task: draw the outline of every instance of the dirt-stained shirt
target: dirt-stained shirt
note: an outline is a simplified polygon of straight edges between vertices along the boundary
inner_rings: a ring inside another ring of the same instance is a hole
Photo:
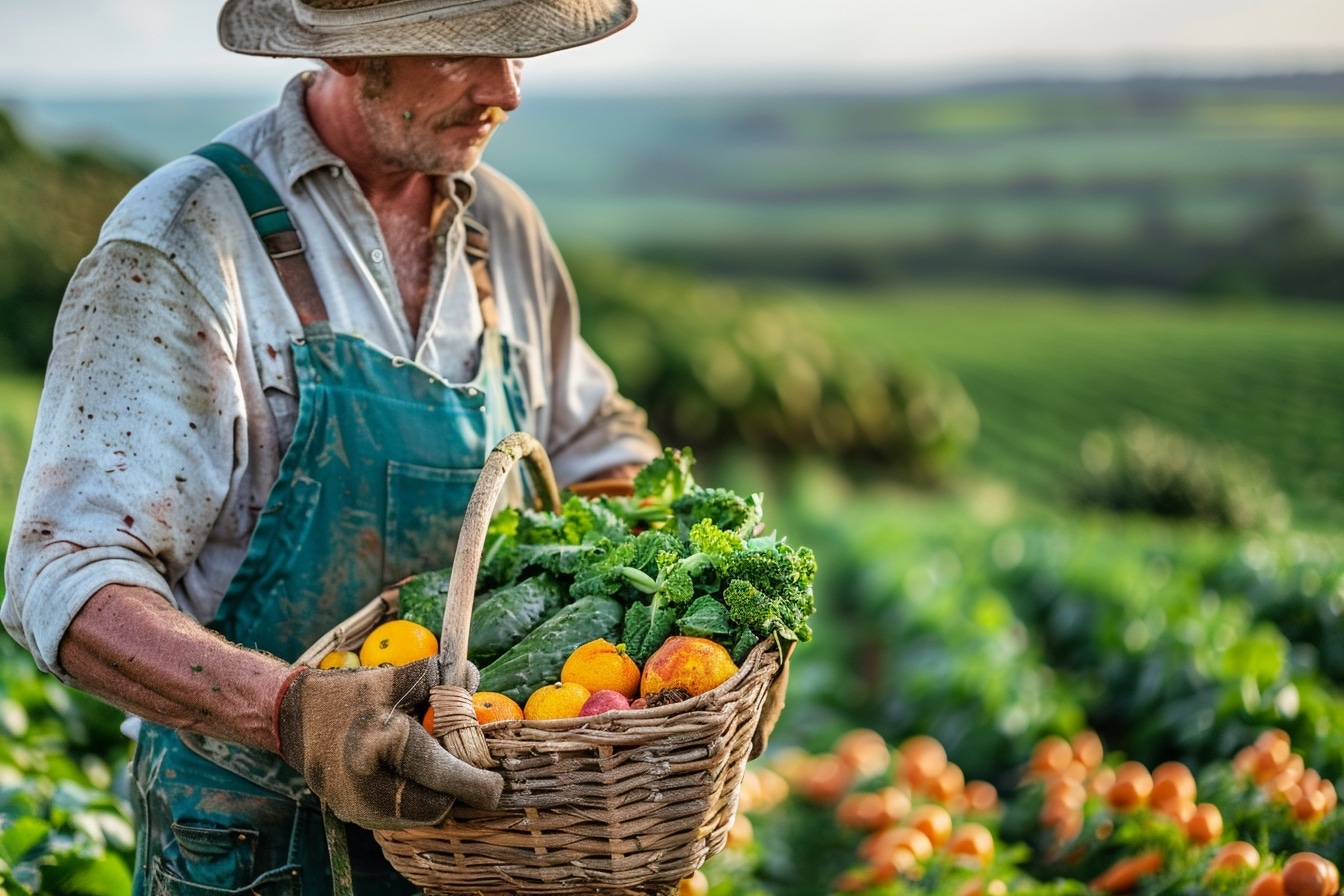
[[[150,588],[203,622],[212,619],[238,567],[294,432],[298,394],[289,346],[303,330],[230,180],[207,160],[190,155],[158,169],[130,192],[106,221],[97,245],[73,275],[59,314],[30,456],[20,491],[5,568],[4,625],[45,669],[64,676],[57,662],[59,642],[74,615],[102,586],[117,584]],[[361,335],[391,355],[415,360],[453,384],[469,382],[475,374],[482,323],[475,286],[466,261],[460,214],[445,214],[439,222],[429,298],[417,328],[407,322],[379,223],[349,169],[318,138],[303,110],[307,75],[293,79],[276,107],[235,125],[219,137],[249,155],[276,188],[301,234],[334,330]],[[517,186],[485,165],[443,183],[439,191],[487,227],[500,329],[523,349],[523,384],[560,484],[576,482],[614,465],[646,462],[659,450],[641,411],[619,395],[610,372],[580,337],[572,284],[535,208]]]

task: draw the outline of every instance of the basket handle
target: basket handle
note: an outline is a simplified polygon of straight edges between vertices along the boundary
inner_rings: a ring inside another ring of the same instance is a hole
[[[549,460],[539,440],[525,432],[514,432],[500,441],[489,454],[467,505],[450,574],[444,617],[440,639],[440,653],[443,684],[466,686],[467,653],[477,576],[491,518],[509,473],[519,460],[524,461],[534,489],[538,493],[544,507],[558,513],[561,506],[559,492]]]

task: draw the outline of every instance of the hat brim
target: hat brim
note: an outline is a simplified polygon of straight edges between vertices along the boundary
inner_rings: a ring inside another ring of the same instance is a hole
[[[326,58],[410,55],[460,55],[513,57],[531,57],[596,41],[621,29],[634,20],[637,10],[633,0],[488,0],[448,7],[427,21],[393,22],[318,30],[297,20],[290,0],[227,0],[219,16],[218,37],[223,48],[243,54],[275,57]]]

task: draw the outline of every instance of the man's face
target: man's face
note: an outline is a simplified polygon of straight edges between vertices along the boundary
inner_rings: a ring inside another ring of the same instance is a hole
[[[409,56],[372,59],[363,62],[357,75],[356,110],[367,131],[373,153],[389,167],[435,175],[449,175],[474,169],[493,131],[520,102],[519,85],[522,61],[488,57],[437,57]]]

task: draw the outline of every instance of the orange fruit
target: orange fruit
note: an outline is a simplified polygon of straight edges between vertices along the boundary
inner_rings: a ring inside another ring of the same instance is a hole
[[[1122,810],[1135,809],[1147,801],[1151,793],[1153,785],[1152,778],[1146,767],[1136,761],[1126,761],[1116,768],[1114,782],[1107,791],[1106,798],[1112,807]]]
[[[993,811],[998,804],[997,788],[992,783],[980,780],[968,782],[965,786],[964,793],[968,811],[985,813]]]
[[[1220,873],[1233,874],[1248,870],[1252,870],[1260,865],[1260,856],[1257,849],[1250,843],[1243,841],[1231,841],[1220,848],[1209,863],[1209,875]]]
[[[1160,851],[1151,850],[1136,855],[1120,859],[1092,880],[1089,884],[1090,889],[1108,893],[1127,893],[1135,890],[1142,879],[1159,873],[1164,865],[1164,857]]]
[[[1155,806],[1160,806],[1169,802],[1192,802],[1196,795],[1196,782],[1192,772],[1185,764],[1175,761],[1163,762],[1153,769],[1151,776],[1153,785],[1149,801]]]
[[[874,860],[870,864],[870,882],[876,884],[890,883],[899,877],[913,871],[920,861],[919,857],[906,848],[896,848]]]
[[[859,830],[874,830],[885,826],[891,822],[882,795],[875,792],[854,792],[845,795],[840,801],[835,810],[836,820],[842,827]]]
[[[926,735],[914,735],[901,743],[898,749],[901,759],[898,776],[908,782],[915,790],[921,790],[938,777],[946,768],[948,759],[945,749],[936,738]]]
[[[809,759],[799,771],[795,786],[806,799],[817,804],[831,804],[837,802],[852,785],[854,781],[853,768],[830,753]]]
[[[1068,741],[1058,735],[1049,735],[1038,741],[1033,748],[1029,763],[1029,770],[1036,776],[1049,777],[1062,772],[1074,760],[1074,748]]]
[[[1094,730],[1083,730],[1074,735],[1070,742],[1074,760],[1082,764],[1086,769],[1091,770],[1101,765],[1104,758],[1104,748],[1099,736]]]
[[[709,889],[708,879],[702,871],[696,870],[688,877],[679,882],[676,896],[707,896]]]
[[[1218,840],[1222,836],[1224,824],[1221,812],[1217,806],[1211,803],[1200,803],[1195,808],[1193,816],[1185,822],[1185,831],[1187,836],[1193,843],[1203,846]]]
[[[959,766],[954,763],[948,762],[941,773],[927,784],[926,788],[930,798],[938,802],[947,803],[961,796],[965,783],[964,774]]]
[[[915,859],[921,861],[930,857],[933,852],[933,845],[922,831],[902,825],[883,829],[865,838],[858,846],[858,854],[875,866],[891,859],[893,853],[902,851],[907,852]]]
[[[952,831],[953,824],[951,815],[941,806],[934,804],[923,804],[912,810],[904,820],[905,825],[920,831],[927,836],[932,846],[936,849],[948,841]]]
[[[738,812],[733,822],[727,833],[725,844],[725,849],[737,849],[745,847],[754,840],[754,828],[749,818],[745,814]]]
[[[439,648],[437,636],[427,628],[411,621],[397,619],[380,624],[367,637],[360,649],[359,658],[362,666],[405,665],[436,654]]]
[[[580,684],[569,682],[556,682],[537,689],[528,698],[523,708],[523,718],[529,720],[576,718],[585,702],[592,694]]]
[[[1293,855],[1286,861],[1281,872],[1283,889],[1286,896],[1334,896],[1339,890],[1338,866],[1317,854],[1309,852],[1302,852]]]
[[[707,692],[732,677],[739,670],[726,648],[714,641],[704,638],[677,635],[667,639],[646,661],[640,685],[640,695],[646,697],[673,688],[682,688],[692,696]]]
[[[478,723],[482,725],[498,721],[524,719],[523,709],[513,700],[505,694],[487,691],[473,693],[473,705]]]
[[[851,765],[860,779],[868,778],[881,774],[887,770],[891,761],[891,751],[886,741],[880,733],[867,728],[857,728],[847,732],[838,739],[832,752],[843,761]]]
[[[593,693],[603,690],[616,691],[629,699],[638,695],[641,676],[640,669],[628,655],[623,644],[614,645],[604,639],[596,639],[580,646],[572,652],[563,665],[560,676],[561,682],[572,682],[583,686]]]
[[[358,668],[361,664],[359,654],[353,651],[345,650],[335,650],[328,653],[318,664],[318,669]]]
[[[422,724],[424,728],[429,734],[434,735],[434,722],[435,716],[433,707],[429,706],[422,718]]]
[[[984,826],[975,822],[966,822],[954,829],[945,845],[946,852],[952,855],[973,860],[983,867],[992,860],[995,849],[993,834]]]
[[[1279,872],[1266,872],[1257,877],[1250,885],[1246,892],[1248,896],[1286,896],[1282,876]]]

